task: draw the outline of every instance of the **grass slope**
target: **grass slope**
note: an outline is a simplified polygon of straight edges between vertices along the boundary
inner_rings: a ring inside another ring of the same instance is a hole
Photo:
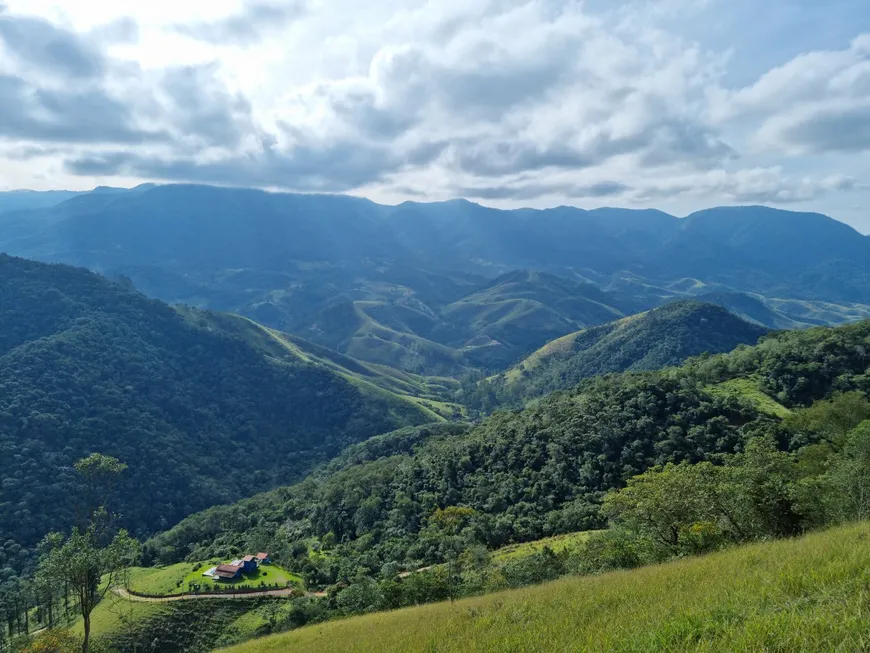
[[[625,653],[664,651],[732,652],[737,651],[861,651],[870,646],[870,608],[865,591],[870,579],[870,527],[866,523],[814,534],[800,539],[747,546],[716,554],[642,569],[560,580],[539,586],[459,601],[418,607],[328,623],[254,641],[227,650],[231,653],[301,653],[340,649],[347,652],[594,651]]]
[[[613,372],[651,370],[679,364],[686,359],[706,352],[713,353],[727,352],[742,344],[754,344],[768,329],[737,317],[718,305],[686,300],[671,303],[659,308],[603,325],[575,332],[548,343],[509,371],[486,380],[500,386],[502,395],[508,402],[531,398],[571,387],[586,377]]]
[[[585,542],[595,531],[582,531],[582,532],[562,534],[525,543],[513,544],[501,548],[492,552],[492,562],[501,563],[513,559],[525,558],[541,551],[546,547],[556,553],[572,548]]]

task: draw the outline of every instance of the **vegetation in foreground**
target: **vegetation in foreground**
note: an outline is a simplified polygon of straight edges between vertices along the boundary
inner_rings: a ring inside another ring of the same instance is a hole
[[[613,572],[591,577],[565,579],[525,589],[331,622],[255,641],[229,649],[227,653],[296,653],[329,651],[338,641],[347,652],[552,651],[598,651],[637,653],[652,651],[696,651],[729,653],[734,651],[849,652],[865,650],[870,644],[870,607],[865,596],[870,574],[870,525],[862,523],[790,540],[744,546],[719,553],[626,572]]]

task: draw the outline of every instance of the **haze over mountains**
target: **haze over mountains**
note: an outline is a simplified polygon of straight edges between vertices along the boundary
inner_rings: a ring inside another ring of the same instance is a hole
[[[464,201],[386,206],[349,196],[275,194],[254,190],[184,185],[146,185],[129,190],[101,188],[42,208],[64,196],[30,195],[30,209],[0,212],[0,251],[37,260],[83,265],[110,276],[125,275],[144,293],[164,300],[237,313],[364,360],[416,373],[453,375],[472,368],[504,368],[554,338],[684,297],[709,299],[771,329],[837,323],[870,316],[870,238],[827,216],[757,207],[712,208],[681,219],[653,210],[555,208],[500,211]],[[0,195],[0,210],[18,200]]]

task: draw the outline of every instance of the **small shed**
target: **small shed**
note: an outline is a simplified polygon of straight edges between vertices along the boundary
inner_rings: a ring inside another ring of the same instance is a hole
[[[259,564],[272,564],[268,553],[264,552],[260,552],[255,556]]]
[[[242,569],[244,573],[256,571],[258,564],[257,559],[252,555],[247,555],[241,559],[241,563]]]

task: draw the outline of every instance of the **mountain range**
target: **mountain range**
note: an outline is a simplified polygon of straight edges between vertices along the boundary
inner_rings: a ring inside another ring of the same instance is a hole
[[[147,185],[128,190],[103,188],[71,197],[32,195],[29,208],[0,212],[0,251],[38,260],[82,265],[111,277],[126,276],[145,294],[165,301],[242,314],[273,328],[292,333],[360,359],[418,374],[455,375],[470,369],[501,371],[553,338],[652,308],[674,299],[695,298],[716,303],[769,328],[793,328],[845,322],[870,316],[870,238],[824,215],[753,207],[718,207],[679,218],[654,210],[553,208],[500,211],[462,200],[385,206],[350,196],[279,194],[253,190],[184,185]],[[14,202],[0,193],[0,210]]]

